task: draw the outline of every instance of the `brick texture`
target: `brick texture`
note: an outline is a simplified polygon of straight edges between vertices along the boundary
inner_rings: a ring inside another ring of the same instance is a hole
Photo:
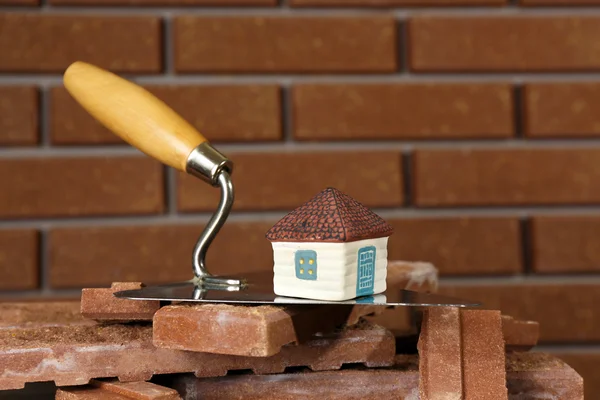
[[[509,137],[513,135],[511,86],[504,84],[387,84],[326,84],[298,85],[293,89],[294,136],[299,139],[333,140],[356,139],[383,139],[485,138]]]
[[[50,256],[50,285],[54,288],[106,286],[115,281],[138,281],[148,284],[167,283],[187,280],[193,278],[191,253],[203,226],[192,224],[184,226],[179,226],[64,228],[52,230],[49,236]],[[272,268],[272,251],[265,237],[266,232],[272,224],[266,223],[228,223],[220,232],[211,246],[207,256],[207,268],[212,272],[227,274],[265,270]],[[230,251],[233,242],[237,251]]]
[[[39,252],[38,233],[33,230],[0,230],[0,290],[12,290],[35,289],[38,287],[38,260]]]
[[[428,206],[524,205],[543,204],[547,205],[570,204],[591,204],[600,202],[600,171],[598,167],[600,160],[600,150],[581,148],[572,149],[519,149],[445,150],[420,150],[416,152],[414,161],[415,187],[414,202],[420,206]]]
[[[412,6],[416,7],[421,6],[457,6],[472,5],[476,6],[495,5],[503,5],[507,3],[507,0],[290,0],[290,4],[297,7],[308,6],[312,7],[323,6],[323,7],[338,6],[369,7],[404,6]]]
[[[277,0],[49,0],[50,4],[55,5],[76,5],[95,6],[118,5],[141,6],[175,6],[179,5],[188,6],[219,6],[223,5],[232,6],[254,6],[258,5],[267,6],[273,6],[277,4]]]
[[[236,190],[236,199],[233,210],[290,210],[299,206],[327,187],[332,186],[351,196],[368,207],[390,207],[402,205],[403,198],[401,167],[401,156],[399,152],[387,151],[345,151],[341,152],[265,153],[228,154],[236,165],[232,177]],[[181,174],[179,182],[179,209],[185,211],[213,211],[219,200],[219,191],[190,176]]]
[[[0,0],[0,6],[8,5],[27,6],[36,6],[40,4],[40,0]]]
[[[33,87],[10,86],[0,87],[0,146],[5,145],[35,145],[38,141],[38,130],[39,126],[38,117],[38,93],[37,89]]]
[[[174,23],[175,69],[180,72],[295,72],[392,72],[397,68],[396,41],[397,34],[394,20],[389,17],[208,17],[185,16],[176,18]]]
[[[565,362],[579,373],[583,377],[584,387],[584,399],[592,399],[600,393],[600,370],[597,365],[600,365],[600,353],[596,352],[574,351],[571,352],[566,351],[562,352],[554,352],[553,354]]]
[[[410,68],[414,71],[454,71],[459,72],[484,71],[587,71],[600,69],[600,52],[588,43],[600,41],[600,18],[593,16],[560,16],[506,16],[448,17],[444,16],[426,17],[415,17],[409,21],[409,56]]]
[[[590,5],[600,5],[600,0],[520,0],[520,4],[526,6],[567,6]]]
[[[278,86],[272,85],[237,85],[181,86],[147,86],[146,88],[191,123],[212,142],[249,141],[271,141],[280,140],[282,136],[281,125],[280,95]],[[51,92],[51,134],[53,143],[65,144],[124,143],[121,139],[97,122],[61,87],[54,87]]]
[[[454,285],[448,283],[441,285],[439,292],[458,297],[482,302],[485,308],[501,310],[503,314],[509,315],[519,319],[538,321],[540,325],[540,343],[598,342],[600,336],[600,319],[598,315],[600,311],[597,305],[600,300],[600,292],[598,284],[591,283],[579,284],[566,283],[554,284],[514,283],[468,285]]]
[[[600,250],[597,245],[600,234],[600,218],[591,216],[569,217],[560,217],[540,216],[532,220],[531,238],[534,270],[540,273],[561,273],[594,272],[600,271]]]
[[[29,14],[0,13],[0,24],[3,30],[0,39],[0,72],[51,72],[62,73],[67,66],[77,60],[89,62],[115,71],[124,72],[157,73],[161,70],[160,20],[156,17],[148,16],[113,17],[107,16]]]
[[[591,137],[600,135],[600,83],[592,82],[583,82],[579,83],[533,83],[525,85],[524,96],[524,111],[525,119],[524,132],[531,137]]]
[[[417,219],[394,219],[389,221],[395,229],[395,234],[390,237],[388,248],[389,259],[419,261],[427,261],[433,263],[442,275],[480,275],[515,274],[521,272],[522,268],[519,221],[514,218],[419,218]]]
[[[86,215],[148,214],[161,212],[164,207],[162,175],[162,167],[152,159],[140,157],[41,158],[9,159],[0,160],[0,180],[6,195],[0,196],[0,217],[11,218],[76,216]]]

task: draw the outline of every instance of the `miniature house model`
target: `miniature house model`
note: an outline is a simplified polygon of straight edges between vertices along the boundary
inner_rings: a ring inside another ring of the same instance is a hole
[[[348,300],[353,298],[381,293],[386,290],[387,254],[387,241],[394,230],[388,223],[356,200],[334,188],[327,188],[309,201],[293,211],[278,222],[267,233],[267,239],[271,241],[274,253],[274,290],[276,295],[334,301]]]

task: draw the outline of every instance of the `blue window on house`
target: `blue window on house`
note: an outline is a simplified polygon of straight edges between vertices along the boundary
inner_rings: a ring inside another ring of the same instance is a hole
[[[295,264],[296,276],[298,279],[309,280],[317,280],[317,255],[315,251],[311,250],[298,250],[295,254]]]
[[[358,253],[357,270],[357,274],[356,295],[359,296],[371,295],[374,291],[374,279],[375,271],[376,249],[374,246],[368,246],[359,249]]]

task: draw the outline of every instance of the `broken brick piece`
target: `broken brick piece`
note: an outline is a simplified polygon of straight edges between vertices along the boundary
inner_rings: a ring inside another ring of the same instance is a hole
[[[526,351],[536,346],[539,338],[539,323],[534,321],[515,320],[513,317],[502,315],[502,328],[504,337],[505,345],[507,351]]]
[[[532,352],[522,353],[515,352],[506,354],[506,376],[509,399],[559,399],[584,400],[584,382],[582,377],[572,368],[561,360],[549,354]]]
[[[96,320],[117,321],[152,320],[153,315],[160,307],[160,301],[156,300],[134,300],[117,298],[113,294],[118,291],[142,289],[143,284],[139,282],[116,282],[111,285],[111,288],[85,288],[82,290],[81,305],[81,313],[84,317]]]
[[[56,400],[93,400],[97,399],[116,400],[177,400],[182,398],[178,392],[174,389],[147,382],[134,382],[122,383],[117,380],[101,381],[93,380],[89,385],[78,387],[61,388],[57,390],[56,396]]]
[[[419,391],[421,400],[435,400],[440,399],[457,400],[462,399],[463,390],[462,385],[461,323],[459,308],[450,307],[432,307],[424,310],[420,336],[418,343],[418,351],[420,356],[419,373]]]
[[[312,372],[308,369],[277,375],[236,375],[217,378],[198,379],[191,375],[176,376],[167,378],[168,385],[177,389],[184,399],[227,400],[240,399],[285,400],[320,400],[324,399],[335,400],[403,399],[416,399],[418,394],[418,359],[416,355],[397,356],[394,366],[384,369],[369,369],[358,366],[339,371]]]
[[[462,337],[462,360],[463,394],[465,400],[477,400],[481,399],[492,400],[507,400],[505,364],[505,349],[502,329],[501,312],[494,310],[462,309],[460,313]]]
[[[163,307],[153,317],[153,342],[156,347],[181,350],[258,357],[270,356],[279,352],[282,346],[292,343],[300,343],[308,339],[316,332],[331,332],[346,321],[351,310],[352,305],[323,305],[277,306],[253,306],[218,304],[201,304],[197,305],[175,305]]]
[[[148,325],[100,325],[68,325],[45,327],[37,329],[15,328],[0,330],[0,390],[20,389],[28,382],[42,382],[53,381],[59,386],[85,385],[93,378],[117,378],[124,382],[145,381],[151,379],[153,375],[192,372],[200,377],[223,376],[230,370],[250,369],[259,374],[279,373],[289,366],[307,366],[314,370],[334,370],[346,363],[363,363],[370,367],[392,366],[395,353],[394,336],[384,328],[365,323],[356,326],[329,334],[317,335],[305,343],[297,346],[284,346],[279,353],[270,357],[247,357],[194,352],[156,348],[152,343],[152,327]]]

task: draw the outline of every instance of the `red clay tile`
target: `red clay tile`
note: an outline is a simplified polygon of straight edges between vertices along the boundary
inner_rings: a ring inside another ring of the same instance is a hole
[[[515,320],[513,317],[502,315],[502,328],[506,349],[508,351],[526,351],[536,346],[539,338],[539,323],[535,321],[531,321]]]
[[[368,369],[356,366],[340,371],[312,372],[308,369],[276,375],[239,375],[216,378],[198,379],[190,375],[178,376],[169,380],[169,386],[173,386],[187,399],[201,398],[208,400],[230,400],[243,398],[269,400],[320,400],[324,399],[333,400],[409,399],[416,399],[418,395],[418,357],[409,355],[396,357],[394,366],[386,369]]]
[[[207,400],[229,400],[240,399],[240,392],[249,398],[268,400],[323,400],[418,399],[419,374],[417,370],[419,359],[414,355],[398,355],[394,367],[382,369],[369,369],[354,367],[339,371],[312,372],[304,370],[274,375],[250,375],[246,374],[206,379],[198,379],[190,375],[177,376],[168,380],[169,384],[178,389],[184,398],[195,398],[199,396]],[[571,368],[556,358],[544,353],[509,353],[507,357],[506,364],[507,386],[512,399],[582,399],[583,380]],[[463,398],[460,393],[454,398],[447,394],[443,397],[432,397],[437,400]]]
[[[318,332],[327,333],[342,325],[348,319],[352,306],[337,305],[281,307],[271,306],[243,306],[220,304],[204,304],[200,305],[174,305],[162,307],[153,317],[153,343],[156,347],[190,351],[256,357],[267,357],[278,353],[284,345],[292,343],[302,343]]]
[[[0,330],[21,328],[26,329],[35,329],[68,325],[94,325],[94,322],[86,319],[80,314],[80,301],[62,301],[38,302],[22,302],[0,303]]]
[[[586,399],[593,399],[600,391],[600,368],[597,367],[600,365],[600,353],[596,351],[590,351],[586,349],[564,350],[558,349],[552,352],[552,355],[558,358],[574,370],[583,380],[577,378],[569,368],[562,366],[566,373],[563,374],[565,382],[558,373],[554,378],[551,373],[546,378],[547,381],[555,382],[556,389],[559,391],[563,388],[567,388],[570,380],[583,385]],[[576,384],[571,384],[574,395],[573,399],[578,397],[581,393]],[[541,380],[536,386],[540,387],[547,383]],[[565,394],[570,394],[568,389]],[[560,368],[558,365],[556,369]],[[531,389],[535,390],[535,387]]]
[[[0,72],[56,72],[61,73],[73,62],[78,60],[85,61],[116,72],[156,73],[162,69],[161,38],[161,22],[159,17],[147,15],[143,16],[112,16],[108,15],[98,16],[75,14],[55,15],[43,13],[2,13],[0,17],[0,25],[3,29],[3,33],[0,37]],[[68,46],[56,46],[56,43],[68,43]]]
[[[529,353],[508,353],[506,361],[506,376],[509,398],[540,399],[559,399],[584,400],[584,380],[576,371],[562,361],[548,354],[527,352]],[[586,380],[585,385],[589,385]],[[590,380],[590,384],[595,383]]]
[[[461,309],[460,318],[462,337],[462,363],[463,395],[465,400],[476,400],[480,399],[493,400],[507,400],[505,361],[505,350],[500,310]]]
[[[444,307],[434,307],[424,310],[423,319],[418,345],[418,350],[420,358],[419,365],[419,388],[420,398],[424,400],[444,399],[461,399],[463,394],[460,314],[458,308]]]
[[[398,84],[387,82],[382,84],[298,84],[292,88],[294,138],[302,140],[377,140],[475,138],[506,138],[514,135],[511,85],[499,83],[488,84],[472,83]]]
[[[85,288],[82,290],[81,303],[81,313],[84,317],[97,320],[112,321],[133,321],[142,320],[151,321],[155,313],[160,307],[160,301],[144,300],[135,300],[121,299],[114,296],[113,293],[120,291],[141,289],[144,285],[139,282],[116,282],[111,285],[111,288]]]
[[[38,143],[39,139],[39,123],[38,119],[39,97],[38,89],[34,87],[14,86],[0,87],[0,146],[5,145],[34,145]]]
[[[174,19],[174,64],[176,71],[185,73],[196,72],[296,72],[300,73],[319,72],[393,72],[397,67],[397,35],[395,21],[392,17],[366,16],[344,16],[332,17],[296,16],[179,16]]]
[[[228,370],[251,369],[257,374],[279,373],[289,366],[307,366],[314,370],[324,370],[339,369],[344,363],[363,363],[371,368],[393,365],[395,345],[393,336],[383,328],[365,324],[327,335],[317,336],[305,343],[297,346],[284,346],[277,355],[269,357],[245,357],[181,351],[155,348],[152,343],[152,327],[148,325],[113,325],[67,325],[35,329],[17,328],[0,330],[0,362],[5,368],[0,374],[0,390],[19,389],[27,382],[53,381],[59,386],[83,385],[93,378],[117,377],[123,382],[147,381],[155,374],[194,372],[198,377],[223,376]]]
[[[57,390],[56,400],[94,400],[98,399],[115,400],[123,400],[127,399],[138,400],[177,400],[182,398],[176,390],[148,382],[131,382],[123,383],[116,380],[98,381],[100,380],[92,380],[90,384],[82,387],[61,388]]]

